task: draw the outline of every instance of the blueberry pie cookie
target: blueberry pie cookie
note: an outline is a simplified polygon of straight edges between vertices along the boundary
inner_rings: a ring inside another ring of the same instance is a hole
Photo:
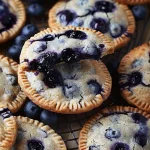
[[[113,107],[104,109],[99,113],[91,118],[84,126],[80,133],[79,144],[79,150],[149,150],[150,146],[150,115],[146,114],[146,113],[141,111],[136,108],[129,107],[115,106]]]
[[[127,54],[121,61],[118,72],[119,72],[119,79],[121,91],[123,96],[129,103],[134,105],[139,108],[150,113],[150,43],[148,43],[134,49]]]
[[[66,26],[77,26],[81,27],[90,28],[101,32],[107,36],[110,40],[114,42],[115,46],[115,48],[118,48],[124,46],[130,39],[135,29],[135,21],[131,11],[130,11],[126,5],[119,4],[113,0],[70,0],[68,1],[62,0],[57,2],[55,6],[49,11],[49,25],[52,29],[53,27]]]
[[[118,2],[123,4],[134,5],[144,4],[150,2],[150,0],[115,0]]]
[[[30,119],[26,117],[17,116],[16,119],[18,127],[18,133],[15,144],[14,145],[12,150],[67,150],[65,145],[62,139],[59,135],[55,133],[55,131],[48,126],[36,120]]]
[[[101,57],[113,51],[113,48],[110,42],[106,40],[104,36],[99,32],[94,32],[90,30],[71,27],[66,27],[68,28],[48,29],[43,31],[36,35],[26,42],[21,53],[20,59],[21,63],[19,67],[19,82],[23,90],[32,101],[41,107],[45,109],[51,110],[56,112],[67,113],[79,113],[87,111],[99,106],[108,96],[110,92],[111,88],[111,78],[109,73],[107,69],[103,63],[96,61]],[[87,59],[97,59],[95,60],[89,60]]]
[[[26,96],[25,95],[18,84],[17,78],[18,64],[11,59],[2,55],[0,55],[0,106],[3,105],[4,105],[9,108],[12,112],[15,112],[19,110],[19,109],[25,101],[26,100]]]
[[[2,43],[14,37],[20,30],[24,24],[26,19],[25,13],[25,9],[21,1],[19,0],[0,0],[0,43]]]
[[[10,111],[7,108],[0,106],[0,150],[10,150],[16,139],[17,131],[17,125],[15,119],[12,115]]]

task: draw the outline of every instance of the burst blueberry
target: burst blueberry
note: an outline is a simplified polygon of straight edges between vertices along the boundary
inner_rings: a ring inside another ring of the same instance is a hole
[[[138,113],[133,113],[131,116],[135,123],[139,124],[140,122],[142,124],[146,124],[147,120],[147,118],[142,115]]]
[[[63,50],[61,56],[62,54],[62,60],[66,62],[67,63],[72,63],[78,61],[79,61],[80,56],[79,53],[70,48],[67,48]]]
[[[130,150],[129,145],[126,144],[126,143],[116,142],[118,143],[114,143],[111,148],[111,150]]]
[[[111,129],[112,128],[108,128],[106,131],[105,136],[107,139],[111,139],[115,138],[116,139],[120,137],[121,135],[120,131]]]
[[[97,11],[103,12],[107,13],[112,12],[115,10],[116,6],[115,7],[114,3],[109,2],[105,1],[99,1],[95,3],[95,7]]]
[[[40,140],[34,139],[30,139],[32,140],[28,140],[27,143],[28,150],[44,150],[44,148],[43,144]]]
[[[67,31],[63,34],[69,38],[71,38],[83,40],[87,39],[87,37],[86,33],[85,33],[82,31],[76,30],[78,31],[71,30],[69,30]]]

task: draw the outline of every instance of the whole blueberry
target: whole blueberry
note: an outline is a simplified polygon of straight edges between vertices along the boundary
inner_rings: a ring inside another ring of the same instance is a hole
[[[19,61],[19,57],[21,52],[22,47],[18,45],[14,45],[10,47],[7,52],[8,57],[9,57],[13,59],[18,62]]]
[[[58,117],[57,114],[47,110],[43,110],[40,115],[40,120],[46,125],[52,126],[57,124]]]
[[[42,15],[44,11],[44,7],[41,5],[36,3],[34,4],[29,5],[28,10],[27,10],[29,15],[36,16]]]
[[[25,116],[26,116],[33,119],[38,119],[40,115],[42,109],[31,101],[30,101],[28,102],[27,102],[24,108],[24,110]]]
[[[28,37],[29,38],[38,32],[38,29],[35,25],[31,24],[27,24],[22,30],[22,35],[24,35]]]
[[[27,36],[23,35],[18,35],[20,36],[17,36],[15,40],[15,44],[22,46],[23,46],[26,40],[28,39]]]
[[[137,5],[139,6],[134,6],[132,9],[132,11],[134,15],[137,20],[141,20],[145,18],[148,12],[147,9],[143,6]]]

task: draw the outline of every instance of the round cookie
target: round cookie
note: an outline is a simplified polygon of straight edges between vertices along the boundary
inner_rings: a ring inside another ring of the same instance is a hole
[[[78,26],[82,27],[89,28],[99,31],[106,35],[110,40],[114,42],[115,48],[119,48],[125,45],[130,39],[135,30],[135,21],[132,13],[129,8],[125,5],[119,4],[113,0],[102,0],[104,1],[98,0],[95,1],[91,0],[72,0],[68,1],[62,0],[57,2],[54,6],[49,12],[49,19],[48,23],[51,28],[55,27],[66,26]]]
[[[149,101],[150,93],[150,75],[149,77],[150,71],[149,73],[150,67],[150,43],[147,43],[132,50],[122,59],[118,70],[119,74],[119,81],[122,95],[130,104],[134,105],[139,108],[150,113],[150,99]]]
[[[8,40],[14,37],[20,30],[24,24],[26,20],[25,8],[20,0],[0,0],[0,43],[6,42]]]
[[[10,111],[8,110],[9,109],[1,106],[0,107],[0,150],[10,150],[12,147],[16,139],[17,131],[17,125],[15,119],[12,115]]]
[[[87,59],[98,59],[102,56],[106,54],[112,48],[110,43],[98,32],[84,29],[70,27],[68,28],[64,28],[53,30],[48,29],[39,33],[32,38],[26,42],[21,53],[20,60],[21,61],[18,74],[19,78],[19,82],[23,90],[26,94],[31,100],[42,108],[56,112],[63,113],[70,113],[68,114],[85,112],[90,110],[101,105],[105,101],[109,95],[111,90],[111,78],[109,73],[105,65],[101,61],[91,60]]]
[[[26,99],[26,97],[25,95],[18,84],[17,74],[18,70],[18,64],[11,59],[2,55],[0,55],[0,106],[3,105],[5,105],[5,107],[8,107],[13,113],[18,111],[21,106],[22,106]]]
[[[115,0],[118,2],[123,4],[132,5],[138,5],[148,3],[150,2],[150,0]]]
[[[13,147],[13,150],[50,150],[67,150],[65,144],[62,139],[59,135],[55,133],[55,131],[48,126],[36,120],[30,119],[26,117],[19,116],[15,118],[18,126],[18,133],[16,141]]]
[[[147,114],[136,108],[119,106],[115,106],[113,107],[104,109],[99,113],[92,117],[84,126],[80,133],[79,142],[79,150],[135,150],[149,150],[150,144],[150,115]]]

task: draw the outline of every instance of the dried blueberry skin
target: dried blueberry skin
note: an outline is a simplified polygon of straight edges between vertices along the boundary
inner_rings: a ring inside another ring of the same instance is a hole
[[[44,150],[44,148],[43,144],[40,140],[34,139],[30,139],[32,140],[28,140],[27,143],[28,150]]]
[[[100,146],[91,146],[90,145],[89,150],[100,150]]]

